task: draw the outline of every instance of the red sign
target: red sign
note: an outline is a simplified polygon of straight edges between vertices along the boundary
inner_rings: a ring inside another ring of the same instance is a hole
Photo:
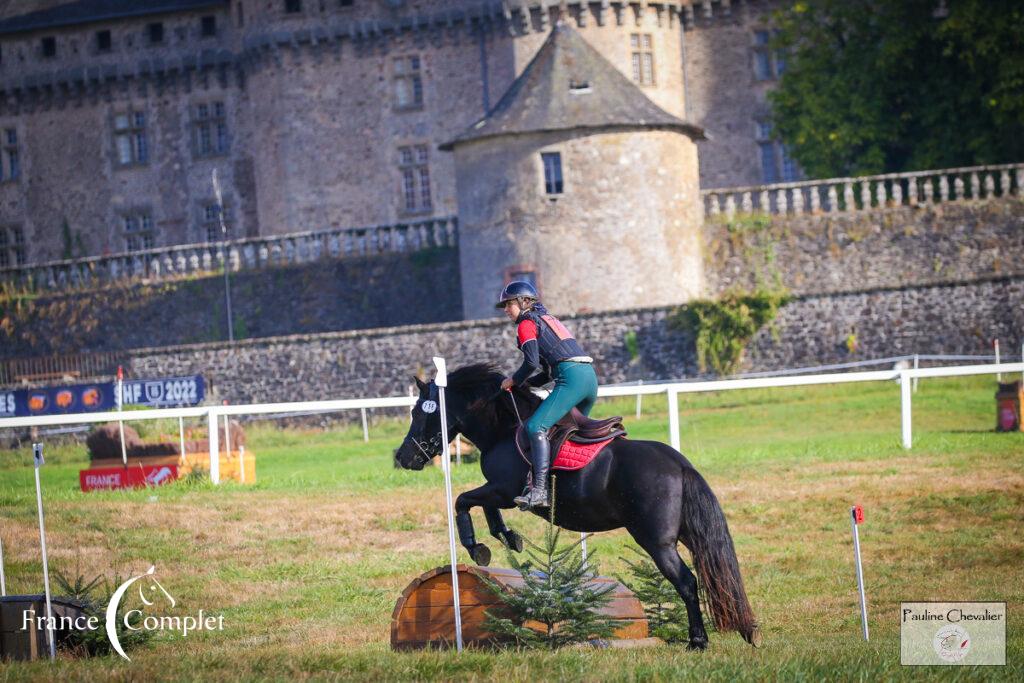
[[[175,480],[178,474],[176,465],[148,465],[114,468],[105,468],[89,469],[80,471],[80,486],[83,491],[106,490],[160,485]]]
[[[864,522],[864,517],[863,508],[859,505],[853,507],[852,513],[854,520],[856,524],[860,524]]]

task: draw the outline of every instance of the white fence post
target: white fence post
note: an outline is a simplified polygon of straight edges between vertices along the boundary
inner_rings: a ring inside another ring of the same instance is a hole
[[[680,451],[680,438],[678,408],[678,390],[670,386],[667,390],[667,397],[669,420],[670,444],[675,450]]]
[[[998,366],[1000,363],[1000,349],[999,340],[995,339],[993,343],[994,347],[995,363]],[[996,376],[997,382],[1001,382],[1001,373],[996,372]]]
[[[916,371],[919,367],[919,354],[915,353],[914,355],[914,359],[913,367]],[[916,393],[918,388],[918,378],[915,376],[913,379],[913,393]]]
[[[213,484],[219,484],[220,479],[219,466],[219,432],[218,415],[214,408],[209,409],[208,416],[209,450],[210,454],[210,479]]]
[[[640,420],[642,411],[642,393],[638,392],[636,398],[636,419]],[[642,387],[643,383],[642,379],[637,381],[638,387]]]
[[[364,442],[369,442],[368,430],[367,413],[366,408],[361,408],[361,417],[363,433],[363,438]]]
[[[581,545],[582,561],[584,568],[588,568],[588,559],[587,536],[587,532],[581,532]]]
[[[184,421],[184,417],[179,416],[179,432],[180,454],[180,462],[184,463],[185,457],[185,438]]]
[[[899,379],[901,394],[901,414],[902,444],[905,449],[910,449],[912,446],[912,384],[908,375],[907,371],[900,371]]]
[[[3,549],[2,538],[0,538],[0,597],[6,596],[6,586],[4,569],[3,554]]]

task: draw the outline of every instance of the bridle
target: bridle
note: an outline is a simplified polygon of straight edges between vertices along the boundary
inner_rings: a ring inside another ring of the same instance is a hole
[[[442,431],[439,429],[437,433],[428,439],[419,440],[414,438],[410,435],[406,437],[406,441],[410,441],[417,447],[418,451],[415,455],[415,460],[414,465],[421,467],[425,465],[442,452],[443,447],[442,440],[443,440]],[[437,405],[439,398],[439,390],[436,384],[432,381],[428,384],[429,390],[428,397],[424,403],[428,401],[432,402]],[[457,419],[453,424],[449,425],[449,434],[454,433],[458,427]]]

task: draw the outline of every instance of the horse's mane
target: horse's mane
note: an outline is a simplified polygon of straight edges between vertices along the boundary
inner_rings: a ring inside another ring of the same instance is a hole
[[[469,413],[486,424],[491,431],[499,431],[517,425],[517,420],[510,395],[504,391],[497,397],[501,381],[505,375],[493,363],[477,363],[458,368],[448,375],[449,387],[464,399]],[[524,387],[513,387],[513,393],[519,413],[523,420],[533,413],[541,399]]]

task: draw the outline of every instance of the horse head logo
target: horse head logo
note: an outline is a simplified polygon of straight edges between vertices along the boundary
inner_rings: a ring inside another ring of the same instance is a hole
[[[137,586],[139,597],[144,605],[148,607],[153,605],[162,595],[169,603],[170,609],[176,605],[176,600],[162,585],[155,577],[155,565],[151,567],[143,574],[132,577],[120,585],[113,594],[107,606],[105,618],[107,635],[115,651],[127,661],[131,661],[122,648],[117,633],[116,622],[121,600],[129,589],[141,579],[149,578],[148,585],[141,584]]]

